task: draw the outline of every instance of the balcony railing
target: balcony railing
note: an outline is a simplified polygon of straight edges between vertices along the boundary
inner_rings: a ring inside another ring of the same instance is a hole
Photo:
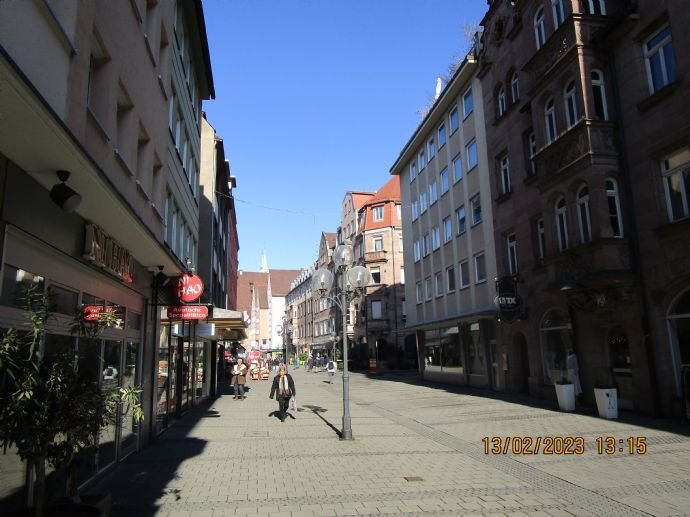
[[[531,76],[531,84],[540,84],[551,68],[559,62],[569,51],[575,47],[577,41],[576,34],[575,25],[571,17],[562,24],[548,39],[543,46],[539,49],[528,63],[524,66],[524,70]]]
[[[593,158],[598,156],[616,157],[616,151],[614,127],[613,123],[583,119],[549,144],[543,147],[536,153],[535,158],[537,165],[537,170],[547,177],[559,173],[584,157],[589,156]]]
[[[590,287],[598,283],[606,283],[626,275],[632,272],[629,242],[624,239],[599,239],[586,244],[576,246],[558,254],[547,257],[548,279],[550,284],[556,286],[574,282]]]
[[[380,250],[382,251],[367,252],[365,253],[364,260],[365,263],[379,262],[386,261],[386,251]]]

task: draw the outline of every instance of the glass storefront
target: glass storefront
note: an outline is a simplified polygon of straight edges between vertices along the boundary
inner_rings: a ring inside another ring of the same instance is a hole
[[[573,337],[572,324],[569,318],[564,315],[561,311],[555,309],[550,311],[545,315],[541,325],[540,332],[545,383],[552,385],[561,380],[569,378],[565,362],[567,351],[573,349]]]

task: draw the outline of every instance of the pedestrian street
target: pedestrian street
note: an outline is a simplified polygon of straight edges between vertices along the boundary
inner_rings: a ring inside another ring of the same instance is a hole
[[[341,441],[337,436],[342,424],[342,376],[337,372],[333,385],[327,384],[327,372],[291,370],[296,386],[298,407],[284,423],[272,415],[278,404],[268,398],[270,381],[251,381],[246,400],[233,400],[231,391],[225,388],[221,397],[197,408],[158,439],[156,443],[123,462],[89,491],[112,493],[113,515],[208,516],[249,515],[253,516],[426,515],[452,516],[461,515],[690,515],[690,439],[687,426],[675,421],[654,420],[622,413],[620,420],[606,420],[587,412],[562,413],[556,405],[526,397],[434,385],[421,385],[413,372],[375,376],[352,372],[350,385],[353,441]],[[615,452],[607,454],[608,437],[616,438]],[[645,445],[629,453],[628,437],[634,447]]]

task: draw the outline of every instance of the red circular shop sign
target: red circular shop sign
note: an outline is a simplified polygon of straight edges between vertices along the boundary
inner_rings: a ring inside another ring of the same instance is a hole
[[[197,275],[182,274],[178,279],[175,285],[175,296],[182,302],[192,302],[198,299],[202,295],[204,288],[203,281]]]

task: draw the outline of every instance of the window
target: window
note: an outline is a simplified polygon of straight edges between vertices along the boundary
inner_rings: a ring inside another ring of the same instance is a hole
[[[527,143],[528,149],[529,163],[528,174],[531,176],[537,174],[537,167],[535,157],[537,150],[536,137],[534,132],[531,132],[528,136]]]
[[[546,104],[545,111],[545,115],[546,137],[547,143],[551,143],[556,138],[557,134],[557,129],[555,111],[555,104],[553,99],[549,99],[549,100]]]
[[[448,170],[449,169],[445,168],[441,171],[440,175],[441,179],[441,188],[442,194],[446,193],[449,189],[449,177]]]
[[[486,281],[485,255],[482,253],[475,256],[475,263],[476,283],[478,284]]]
[[[576,198],[578,210],[578,218],[579,222],[581,243],[589,242],[592,240],[591,225],[591,215],[590,210],[588,190],[587,186],[582,186],[577,192]]]
[[[452,266],[446,269],[446,278],[447,284],[446,282],[447,291],[448,293],[456,291],[455,290],[455,278],[454,267]]]
[[[566,122],[568,128],[572,127],[576,123],[579,118],[577,104],[575,82],[573,81],[568,84],[564,92],[564,100],[566,116]]]
[[[400,204],[396,204],[395,209],[396,207],[397,220],[399,220],[399,222],[402,218],[401,211],[401,206]]]
[[[380,284],[381,282],[381,275],[380,268],[373,268],[370,270],[371,276],[371,280],[372,284]]]
[[[453,159],[453,179],[454,183],[460,181],[463,176],[462,161],[460,153]]]
[[[535,15],[534,20],[534,31],[536,44],[536,48],[539,49],[545,44],[546,38],[546,34],[544,20],[544,12],[543,8],[539,8]]]
[[[412,181],[416,178],[417,174],[417,169],[416,162],[412,162],[410,166],[410,181]]]
[[[400,233],[398,236],[399,251],[402,252],[403,250],[403,237]]]
[[[464,93],[463,98],[463,119],[468,117],[472,113],[473,109],[473,97],[471,88]]]
[[[616,238],[622,238],[623,234],[622,219],[620,206],[620,202],[617,183],[615,179],[607,178],[605,182],[606,189],[609,221],[611,228],[612,236]]]
[[[563,0],[552,0],[552,7],[554,22],[554,27],[558,27],[564,22],[565,18],[565,13],[564,9]]]
[[[605,4],[605,0],[586,0],[584,2],[587,14],[596,15],[606,15]]]
[[[438,144],[440,150],[446,143],[446,133],[445,124],[442,124],[438,129],[437,133],[438,135]]]
[[[463,205],[456,210],[456,216],[458,228],[458,235],[465,233],[466,229],[466,220],[465,209]]]
[[[477,145],[475,140],[471,141],[466,147],[467,165],[467,170],[470,171],[476,166],[478,162],[477,153]]]
[[[439,272],[435,274],[435,278],[436,296],[439,297],[443,296],[444,292],[443,287],[443,277],[441,272]]]
[[[573,349],[573,328],[571,320],[558,310],[551,310],[545,315],[541,325],[540,332],[544,377],[546,384],[553,384],[557,382],[562,378],[568,376],[568,371],[566,368],[566,355],[567,351]]]
[[[644,49],[644,53],[650,94],[654,93],[675,80],[675,58],[671,36],[671,30],[670,26],[666,26],[645,42]]]
[[[441,244],[440,239],[440,230],[438,226],[437,226],[432,229],[431,237],[432,235],[432,243],[433,249],[434,251],[439,249]]]
[[[556,203],[556,208],[555,212],[556,216],[556,223],[558,242],[560,251],[565,251],[568,247],[567,222],[566,205],[565,200],[562,196]]]
[[[384,207],[382,206],[377,206],[372,209],[373,216],[373,220],[374,222],[378,222],[383,221],[384,215]]]
[[[382,302],[373,300],[371,302],[371,318],[374,319],[381,319],[382,317]]]
[[[472,226],[480,223],[482,219],[481,206],[480,196],[476,195],[471,199],[472,219]]]
[[[406,307],[406,300],[404,297],[401,302],[401,317],[404,322],[407,316]]]
[[[428,301],[432,300],[432,281],[430,277],[429,277],[425,279],[425,299]]]
[[[443,221],[444,235],[444,243],[449,243],[452,239],[452,224],[451,219],[450,217],[446,217]]]
[[[506,155],[501,158],[499,163],[502,194],[508,194],[511,190],[510,174],[509,157]]]
[[[89,68],[87,88],[87,106],[89,111],[101,126],[107,123],[108,101],[107,94],[108,78],[106,74],[106,66],[109,60],[107,55],[94,34],[92,41],[91,55],[89,62]]]
[[[465,288],[470,286],[470,281],[469,262],[465,261],[460,263],[460,289]]]
[[[670,155],[663,159],[661,165],[666,199],[669,218],[673,222],[690,216],[689,206],[690,198],[690,148],[686,147]]]
[[[520,97],[519,88],[519,82],[518,73],[516,72],[512,75],[511,82],[512,103],[516,103],[518,102]]]
[[[505,88],[501,87],[499,90],[497,98],[497,105],[498,117],[500,117],[505,113],[506,109],[506,95]]]
[[[399,269],[399,274],[400,284],[403,285],[405,284],[405,271],[404,266],[401,266]]]
[[[438,199],[438,185],[436,180],[433,180],[429,186],[429,192],[430,204],[433,205]]]
[[[434,139],[433,138],[428,141],[427,147],[428,157],[429,160],[434,159],[436,152]]]
[[[379,236],[373,238],[373,251],[375,252],[382,251],[383,249],[383,238]]]
[[[428,207],[427,194],[426,190],[421,193],[420,198],[420,213],[422,214],[426,212]]]
[[[415,287],[416,289],[416,302],[417,304],[421,304],[423,300],[423,295],[422,284],[421,282],[417,282]]]
[[[419,216],[419,204],[418,200],[415,199],[412,203],[412,221],[416,220]]]
[[[414,260],[416,262],[418,262],[421,258],[421,249],[420,242],[419,240],[415,240],[413,244]]]
[[[508,272],[512,275],[516,275],[518,272],[518,262],[517,257],[516,238],[515,234],[512,234],[507,237],[507,248],[508,268]]]
[[[425,153],[424,151],[420,151],[418,155],[418,164],[420,173],[425,168],[426,164],[426,158]]]
[[[608,110],[607,106],[604,79],[603,73],[600,70],[594,69],[591,72],[591,82],[596,117],[602,120],[608,120]]]
[[[536,221],[537,243],[537,252],[540,265],[541,263],[543,265],[546,251],[545,231],[544,222],[541,218]]]
[[[455,107],[450,113],[449,118],[451,134],[452,134],[458,129],[459,125],[459,120],[457,107]]]
[[[423,236],[422,243],[423,256],[428,256],[430,252],[430,236],[428,233]]]

